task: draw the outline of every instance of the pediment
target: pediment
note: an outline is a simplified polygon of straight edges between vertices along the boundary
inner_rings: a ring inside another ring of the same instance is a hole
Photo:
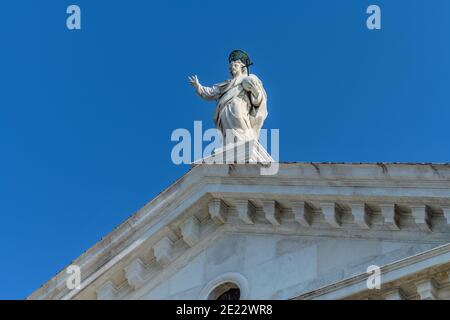
[[[205,262],[195,262],[224,241],[255,242],[255,248],[265,241],[279,250],[282,243],[288,243],[285,255],[293,254],[294,259],[305,259],[309,256],[295,256],[299,248],[314,247],[321,259],[333,253],[333,242],[345,253],[345,247],[373,250],[373,255],[361,255],[359,261],[348,260],[348,272],[359,272],[365,259],[388,263],[412,253],[424,251],[449,242],[450,198],[450,167],[446,165],[358,164],[324,164],[295,163],[281,165],[276,176],[260,176],[258,164],[236,165],[198,165],[122,224],[104,239],[72,263],[81,266],[83,277],[81,291],[69,291],[64,288],[66,275],[62,272],[28,298],[61,299],[98,298],[146,298],[162,284],[189,267],[205,268]],[[274,298],[284,298],[298,294],[301,289],[319,285],[313,277],[304,283],[300,277],[271,294]],[[331,274],[316,274],[324,281],[336,281]],[[251,249],[245,248],[246,253],[234,251],[230,254],[240,255],[251,254]],[[213,280],[205,277],[204,283]],[[385,259],[387,252],[392,255]]]

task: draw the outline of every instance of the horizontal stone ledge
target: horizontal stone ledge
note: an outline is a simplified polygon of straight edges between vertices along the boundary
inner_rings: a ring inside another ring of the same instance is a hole
[[[420,229],[428,232],[433,231],[433,223],[440,227],[444,227],[450,223],[450,206],[442,207],[433,203],[408,203],[382,202],[348,201],[338,199],[334,201],[322,200],[311,201],[301,200],[288,200],[275,198],[269,199],[252,199],[233,198],[228,196],[226,201],[234,207],[239,219],[245,224],[254,224],[257,211],[262,212],[265,220],[274,226],[279,226],[291,211],[295,221],[304,227],[312,227],[318,220],[321,214],[324,222],[333,228],[339,228],[344,223],[352,223],[363,229],[369,229],[374,225],[385,225],[391,230],[395,231],[405,227],[403,219],[409,219]],[[215,198],[209,202],[209,213],[214,222],[221,224],[226,223],[226,218],[229,209],[222,199]],[[442,217],[433,222],[432,218]],[[341,219],[345,215],[345,221]]]

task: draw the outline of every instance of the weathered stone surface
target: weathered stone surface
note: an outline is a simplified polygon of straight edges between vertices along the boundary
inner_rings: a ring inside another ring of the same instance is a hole
[[[366,164],[329,164],[292,163],[281,164],[277,176],[261,176],[259,165],[198,165],[89,250],[72,263],[80,266],[83,276],[80,290],[69,291],[65,286],[66,273],[62,271],[29,297],[29,299],[197,299],[205,297],[209,285],[218,279],[245,284],[243,299],[344,299],[348,298],[369,299],[385,299],[397,287],[405,299],[423,298],[450,299],[449,281],[450,261],[450,234],[449,222],[450,194],[450,166],[446,165]],[[380,266],[386,285],[377,296],[366,288],[367,268],[372,265]]]
[[[96,292],[97,298],[99,300],[112,300],[116,299],[117,295],[117,289],[115,285],[114,285],[112,281],[108,281],[100,287]]]
[[[161,266],[165,267],[169,265],[173,258],[173,243],[168,237],[164,237],[155,244],[154,249],[153,247],[155,257],[157,262],[159,262]]]
[[[209,203],[209,212],[211,216],[212,219],[217,223],[221,224],[225,223],[227,207],[221,199],[212,199]]]
[[[197,244],[200,239],[200,225],[198,220],[194,217],[190,217],[181,225],[180,230],[181,228],[181,233],[184,241],[191,247],[195,246],[195,244]]]
[[[140,288],[143,284],[145,280],[145,266],[143,262],[139,258],[135,258],[131,263],[124,268],[125,276],[130,286],[136,289]]]
[[[253,217],[255,212],[255,208],[251,202],[247,200],[238,199],[234,201],[236,209],[237,212],[239,217],[244,223],[249,224],[254,224]]]

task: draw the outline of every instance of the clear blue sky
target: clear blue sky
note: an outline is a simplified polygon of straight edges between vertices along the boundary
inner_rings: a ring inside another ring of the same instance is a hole
[[[382,0],[236,1],[171,1],[3,0],[0,9],[0,208],[1,212],[0,253],[0,298],[24,298],[187,171],[188,165],[176,166],[170,161],[171,133],[176,128],[193,129],[193,120],[203,120],[205,128],[214,126],[211,119],[214,104],[201,101],[187,83],[187,76],[195,72],[203,83],[210,84],[227,79],[227,56],[232,49],[241,48],[248,52],[255,64],[252,71],[262,79],[267,90],[269,115],[264,128],[280,128],[280,157],[282,161],[393,162],[448,162],[450,158],[449,138],[450,102],[450,1],[446,0]],[[366,9],[369,4],[379,4],[382,10],[382,31],[369,31],[366,27]],[[66,7],[77,3],[82,9],[82,31],[69,31],[66,27]]]

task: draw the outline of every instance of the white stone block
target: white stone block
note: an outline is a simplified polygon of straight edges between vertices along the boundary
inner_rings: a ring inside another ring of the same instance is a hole
[[[436,286],[432,279],[426,279],[416,283],[416,285],[417,291],[422,301],[423,300],[436,300],[437,293],[436,290]]]
[[[254,224],[253,217],[254,212],[254,208],[250,201],[246,200],[234,200],[235,207],[239,217],[245,224]]]
[[[138,258],[136,258],[128,265],[124,268],[124,273],[129,285],[133,288],[136,289],[140,288],[143,284],[145,280],[145,266],[143,262]]]
[[[221,224],[225,223],[226,219],[226,206],[221,199],[215,198],[210,201],[208,205],[209,213],[213,221],[217,223]]]
[[[395,205],[393,204],[380,204],[381,212],[382,215],[384,220],[385,225],[386,225],[392,230],[399,230],[399,227],[396,220],[395,213]]]
[[[425,231],[430,231],[430,227],[428,223],[427,214],[425,205],[412,205],[408,207],[410,207],[412,216],[417,226],[421,229]]]
[[[444,207],[442,208],[445,219],[446,217],[447,224],[450,224],[450,207]]]
[[[265,217],[271,224],[275,226],[279,226],[281,224],[280,221],[279,216],[280,212],[277,204],[276,201],[270,200],[264,200],[262,201],[263,207],[263,209]]]
[[[307,219],[306,217],[305,206],[305,202],[303,201],[295,201],[291,203],[291,207],[294,214],[294,219],[301,225],[307,227],[305,226],[310,226],[310,224]]]
[[[367,217],[365,209],[365,204],[363,203],[350,203],[351,212],[354,219],[354,222],[359,226],[364,229],[369,229],[368,217]]]
[[[164,237],[155,244],[153,248],[154,250],[154,254],[156,259],[161,266],[165,267],[170,264],[173,259],[173,254],[172,256],[173,248],[173,243],[168,237]]]
[[[386,299],[384,300],[405,300],[404,296],[400,288],[397,288],[385,294],[384,298]]]
[[[321,202],[320,204],[325,221],[332,227],[338,227],[340,226],[340,222],[337,216],[336,212],[335,203],[333,202]]]
[[[180,227],[182,236],[184,241],[191,247],[193,247],[200,239],[200,225],[198,220],[194,217],[191,217],[185,221]]]
[[[99,300],[112,300],[116,299],[118,291],[116,287],[113,282],[109,280],[104,284],[96,290],[97,298]]]

